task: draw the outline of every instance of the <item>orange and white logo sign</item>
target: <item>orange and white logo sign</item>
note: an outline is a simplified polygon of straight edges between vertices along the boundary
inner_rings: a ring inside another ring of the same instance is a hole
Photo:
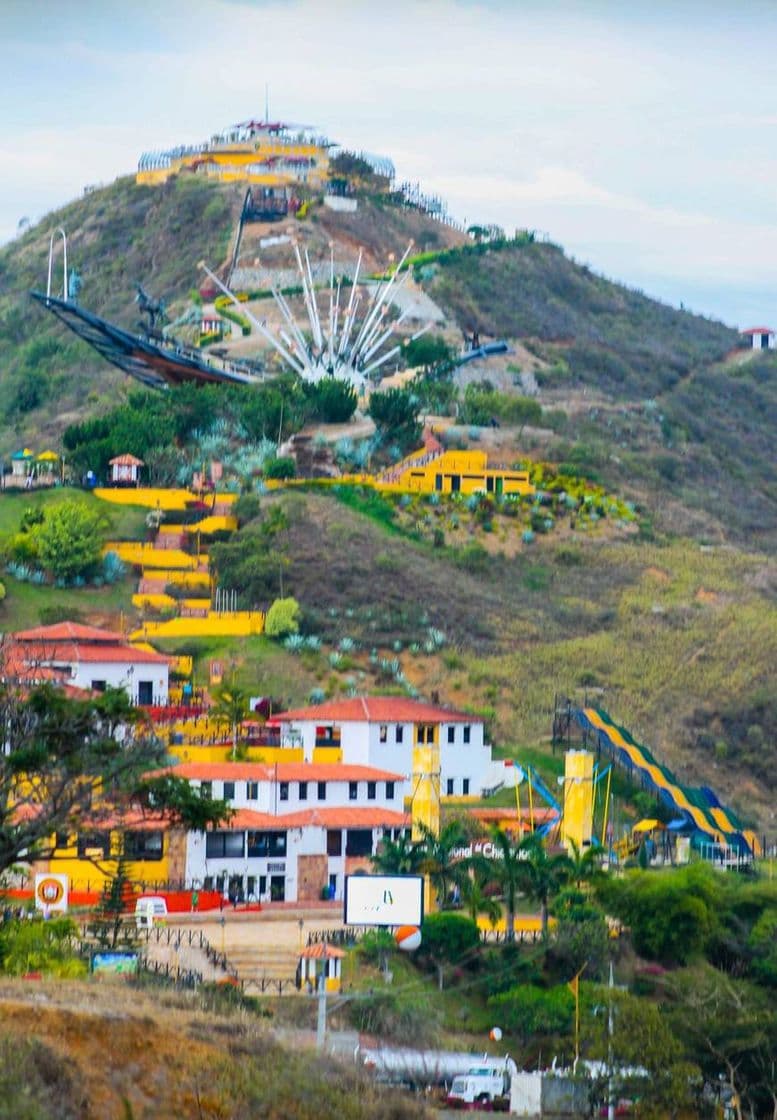
[[[68,879],[66,875],[50,873],[38,873],[35,877],[35,904],[37,909],[42,910],[59,911],[66,912],[68,907]]]

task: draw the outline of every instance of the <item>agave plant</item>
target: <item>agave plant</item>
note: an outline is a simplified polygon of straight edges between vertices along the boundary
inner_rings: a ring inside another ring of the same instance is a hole
[[[305,647],[305,639],[302,635],[296,634],[289,634],[284,640],[283,645],[285,649],[294,654],[301,652]]]

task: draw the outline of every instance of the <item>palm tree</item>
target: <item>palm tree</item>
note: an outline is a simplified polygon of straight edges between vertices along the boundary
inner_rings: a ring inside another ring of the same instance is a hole
[[[423,855],[422,845],[411,840],[408,831],[402,831],[395,840],[385,837],[381,840],[376,853],[372,858],[373,869],[382,874],[413,874],[418,872]]]
[[[581,850],[574,839],[569,838],[568,843],[571,850],[568,854],[569,868],[569,877],[579,890],[582,883],[590,883],[596,880],[602,873],[598,860],[598,850],[591,846]]]
[[[467,835],[464,823],[458,819],[453,819],[444,824],[437,836],[425,826],[421,825],[423,835],[419,845],[421,852],[419,868],[430,880],[435,890],[440,908],[444,907],[451,886],[456,885],[460,886],[466,871],[464,863],[454,859],[454,851],[467,843]]]
[[[246,691],[235,686],[234,682],[229,685],[223,685],[215,695],[215,703],[211,710],[211,714],[218,723],[226,725],[230,729],[232,737],[232,746],[231,759],[236,760],[239,730],[246,717],[248,710],[249,697]]]
[[[540,906],[541,926],[543,942],[547,943],[548,935],[548,909],[551,896],[570,878],[571,868],[569,857],[564,853],[550,856],[541,838],[535,833],[525,838],[519,846],[520,853],[519,866],[519,882],[524,893],[538,902]]]
[[[520,844],[515,844],[512,834],[494,824],[489,830],[493,842],[500,854],[500,858],[494,861],[491,869],[502,889],[502,895],[507,911],[507,922],[506,941],[513,942],[515,937],[514,928],[517,897],[520,891],[522,881],[522,872],[521,865],[524,858]]]
[[[461,892],[464,906],[472,921],[476,923],[479,915],[484,914],[493,927],[502,915],[501,906],[495,897],[486,893],[486,876],[474,868],[472,873],[463,877],[461,883]]]

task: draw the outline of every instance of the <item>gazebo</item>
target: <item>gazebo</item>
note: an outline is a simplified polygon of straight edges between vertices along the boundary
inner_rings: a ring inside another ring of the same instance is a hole
[[[110,460],[110,480],[113,485],[122,486],[139,485],[139,470],[145,465],[143,461],[130,454],[124,454]]]
[[[338,992],[341,987],[341,962],[346,955],[344,951],[326,942],[318,942],[304,948],[300,953],[297,971],[298,986],[313,992],[317,991],[318,979],[323,973],[327,992]]]
[[[34,458],[35,460],[34,452],[29,448],[26,447],[12,454],[11,459],[11,471],[13,479],[24,480],[32,473]]]
[[[60,456],[52,450],[45,450],[36,457],[36,472],[39,478],[50,484],[54,482],[54,475],[55,467],[60,461]]]

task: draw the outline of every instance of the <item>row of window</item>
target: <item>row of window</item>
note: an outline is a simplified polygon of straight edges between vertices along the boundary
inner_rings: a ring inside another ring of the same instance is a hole
[[[206,832],[206,849],[205,854],[207,859],[229,858],[233,859],[252,858],[285,858],[287,851],[287,833],[280,831],[217,831]],[[346,833],[345,856],[368,856],[372,854],[373,834],[371,829],[348,829]],[[332,856],[341,856],[343,851],[342,829],[327,830],[327,855]]]
[[[112,853],[110,832],[79,833],[76,840],[66,832],[56,832],[56,849],[60,850],[69,848],[75,844],[79,859],[90,858],[105,859],[110,857]],[[164,853],[164,835],[162,831],[126,832],[123,843],[125,856],[132,860],[161,860]]]
[[[452,796],[456,795],[456,791],[455,787],[456,783],[456,779],[449,778],[446,782],[446,796]],[[461,795],[466,796],[470,794],[470,779],[465,777],[462,781]]]
[[[299,781],[298,785],[298,801],[309,801],[309,787],[314,787],[316,801],[327,801],[327,782],[321,781],[315,782]],[[377,800],[377,782],[373,781],[362,783],[349,781],[349,800],[354,801],[359,799],[359,784],[366,785],[366,800]],[[225,780],[222,784],[222,800],[235,801],[237,782]],[[259,801],[259,782],[249,781],[246,785],[246,801]],[[278,794],[280,802],[286,802],[290,800],[291,786],[295,783],[281,782],[278,785]],[[396,799],[395,781],[386,781],[385,786],[385,798],[390,801]],[[213,781],[201,781],[200,786],[201,796],[213,797]]]

